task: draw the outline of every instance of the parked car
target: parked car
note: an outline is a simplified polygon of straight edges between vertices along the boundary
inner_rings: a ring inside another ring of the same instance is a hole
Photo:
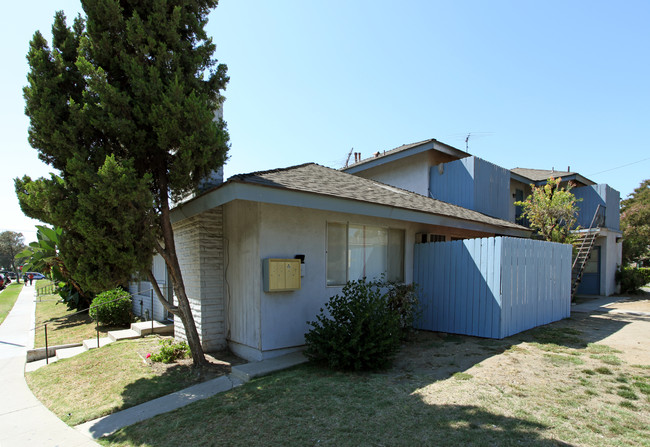
[[[16,280],[17,276],[15,272],[11,272],[11,271],[7,273],[7,275],[12,281]]]
[[[46,279],[44,278],[46,277],[42,274],[37,272],[26,272],[26,274],[27,276],[32,275],[34,280]]]

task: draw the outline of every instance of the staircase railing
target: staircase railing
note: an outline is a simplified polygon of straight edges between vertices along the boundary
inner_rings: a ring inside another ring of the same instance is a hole
[[[589,227],[582,238],[580,245],[577,250],[576,256],[572,265],[572,281],[571,296],[573,297],[581,280],[585,265],[593,247],[594,242],[596,235],[593,230],[598,229],[604,218],[604,216],[600,214],[601,205],[598,205],[592,219]]]
[[[89,312],[90,309],[110,304],[117,301],[124,299],[124,296],[104,303],[89,306],[89,307],[67,315],[50,319],[48,322],[35,326],[32,330],[36,331],[41,328],[44,328],[45,348],[45,356],[46,364],[49,364],[49,353],[48,338],[47,325],[60,320],[67,319],[75,315]],[[99,334],[100,332],[97,318],[95,318],[95,326],[97,345],[98,349],[100,346],[100,338]],[[154,288],[142,292],[151,292],[152,306],[153,311],[153,306]],[[153,313],[152,311],[151,326],[151,333],[154,334],[154,326]],[[128,293],[131,295],[131,300],[133,300],[135,294]]]

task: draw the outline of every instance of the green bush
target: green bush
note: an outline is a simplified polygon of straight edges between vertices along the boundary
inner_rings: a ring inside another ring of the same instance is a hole
[[[89,313],[92,319],[96,319],[102,324],[110,326],[126,326],[130,324],[132,320],[132,303],[130,294],[124,290],[119,288],[103,292],[96,296],[93,300]]]
[[[417,286],[414,284],[405,284],[392,281],[389,281],[381,285],[386,288],[386,298],[390,309],[398,314],[400,326],[403,336],[407,336],[412,331],[415,320],[418,315],[417,311],[419,302],[417,296]]]
[[[638,269],[645,275],[645,284],[643,285],[647,285],[650,284],[650,267],[642,267]]]
[[[634,293],[638,292],[640,288],[647,284],[649,280],[647,269],[628,267],[619,267],[616,273],[616,281],[621,285],[621,293]]]
[[[150,359],[155,362],[160,362],[168,364],[174,362],[178,359],[188,358],[191,352],[187,343],[183,341],[175,342],[170,339],[165,339],[160,342],[161,345],[160,352],[150,355]]]
[[[387,367],[400,346],[400,315],[390,308],[387,297],[381,291],[383,283],[361,280],[348,282],[344,287],[341,295],[334,295],[325,306],[327,313],[322,308],[316,321],[307,323],[312,327],[305,336],[306,344],[305,355],[313,361],[327,364],[331,369],[350,370],[369,370]]]

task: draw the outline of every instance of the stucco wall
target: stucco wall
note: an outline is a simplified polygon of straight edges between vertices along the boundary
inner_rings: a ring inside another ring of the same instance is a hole
[[[224,205],[224,223],[226,251],[226,274],[227,336],[231,349],[240,356],[253,359],[250,355],[261,350],[260,327],[261,274],[260,247],[260,204],[256,202],[236,201]]]
[[[600,294],[608,296],[618,292],[620,288],[616,283],[615,278],[617,267],[622,264],[622,242],[617,243],[616,239],[622,235],[618,232],[605,230],[601,230],[601,237],[597,238],[596,245],[601,246],[601,264],[600,287]]]
[[[176,248],[182,272],[185,287],[197,328],[204,350],[209,351],[222,349],[226,348],[224,284],[223,213],[222,207],[218,207],[191,218],[180,221],[174,225]],[[175,318],[175,336],[182,339],[186,338],[180,319]]]
[[[341,291],[342,287],[327,287],[326,282],[326,244],[327,222],[345,222],[405,229],[405,281],[412,282],[413,249],[416,233],[420,232],[442,234],[448,237],[461,237],[488,236],[492,234],[469,232],[454,229],[416,224],[395,220],[277,205],[235,201],[225,206],[225,233],[228,246],[227,275],[229,295],[228,302],[228,323],[229,345],[235,353],[249,359],[261,359],[283,354],[293,349],[299,349],[304,343],[304,334],[309,328],[307,321],[313,320],[327,299]],[[293,258],[297,254],[305,254],[305,271],[300,290],[289,292],[266,293],[262,291],[262,260],[266,258]]]
[[[428,151],[400,159],[393,162],[365,170],[354,174],[364,178],[372,179],[387,184],[423,195],[429,196],[429,171],[430,167],[435,165],[453,160],[454,158],[446,154],[433,151]]]

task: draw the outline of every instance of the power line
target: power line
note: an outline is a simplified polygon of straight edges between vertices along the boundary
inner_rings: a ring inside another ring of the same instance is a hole
[[[650,157],[634,162],[619,166],[595,173],[589,174],[586,175],[588,176],[592,176],[607,172],[625,167],[640,163],[645,161],[650,160]]]

